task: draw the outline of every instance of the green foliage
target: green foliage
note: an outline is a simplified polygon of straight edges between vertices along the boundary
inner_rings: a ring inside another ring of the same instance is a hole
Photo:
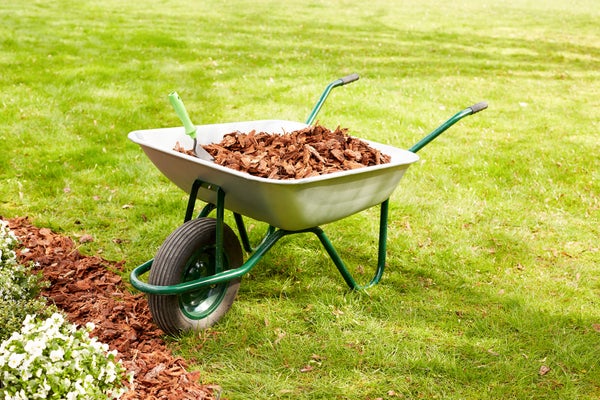
[[[327,127],[342,125],[358,136],[406,149],[456,111],[485,99],[490,109],[464,120],[419,152],[422,161],[411,167],[391,199],[387,268],[381,284],[365,293],[350,293],[314,238],[303,236],[282,240],[243,280],[238,299],[220,325],[172,344],[201,371],[203,381],[222,385],[224,397],[233,399],[288,398],[386,398],[505,399],[599,398],[599,299],[600,143],[598,133],[600,78],[599,8],[596,0],[531,2],[527,0],[398,1],[226,1],[93,1],[13,2],[0,5],[0,84],[4,88],[0,108],[0,215],[28,215],[37,224],[76,238],[89,233],[95,240],[81,245],[80,251],[116,260],[125,259],[129,269],[153,257],[162,241],[182,222],[187,197],[165,179],[126,137],[131,130],[180,125],[166,98],[173,89],[182,95],[192,119],[198,124],[271,118],[303,121],[327,82],[356,71],[362,79],[333,92],[317,118]],[[365,281],[376,257],[377,215],[369,211],[324,227],[346,262]],[[264,227],[252,223],[255,242]]]
[[[2,323],[0,327],[0,342],[6,339],[14,332],[19,330],[26,316],[32,314],[49,315],[52,307],[47,307],[44,299],[40,298],[40,293],[46,283],[42,279],[41,275],[32,273],[31,267],[18,263],[14,249],[18,245],[18,240],[14,234],[8,227],[6,221],[0,220],[0,319]]]
[[[38,314],[41,316],[46,316],[50,313],[42,299],[35,299],[19,299],[3,300],[0,304],[0,316],[3,320],[3,323],[0,327],[0,341],[3,340],[8,339],[13,332],[18,331],[25,317],[29,314]]]

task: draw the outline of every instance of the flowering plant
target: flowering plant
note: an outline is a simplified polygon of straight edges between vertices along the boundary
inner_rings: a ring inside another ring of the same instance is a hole
[[[18,244],[18,240],[15,234],[10,230],[6,221],[0,219],[0,321],[0,342],[8,338],[12,333],[20,328],[25,317],[29,314],[36,314],[41,317],[46,317],[50,315],[52,310],[40,296],[41,290],[47,286],[47,282],[43,281],[41,274],[34,274],[32,270],[33,264],[25,265],[18,262],[15,250]]]
[[[126,390],[123,381],[125,370],[121,363],[115,359],[116,351],[108,351],[108,346],[89,336],[94,327],[92,323],[88,323],[84,328],[80,329],[66,321],[61,313],[55,313],[45,320],[37,319],[31,315],[26,316],[20,332],[14,332],[11,337],[0,344],[0,400],[41,399],[115,399],[121,397]]]
[[[30,295],[31,289],[38,288],[40,281],[40,277],[30,273],[31,268],[18,263],[15,249],[18,243],[16,235],[9,229],[6,221],[0,220],[0,299],[7,301],[11,299],[17,299],[25,297],[35,297],[37,293]]]
[[[10,230],[8,226],[8,222],[0,219],[0,265],[5,266],[9,266],[17,264],[16,255],[14,249],[18,241],[16,235]]]

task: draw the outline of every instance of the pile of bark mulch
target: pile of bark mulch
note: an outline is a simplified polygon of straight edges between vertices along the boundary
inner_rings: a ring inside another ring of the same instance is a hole
[[[388,163],[391,157],[373,148],[363,141],[348,134],[348,129],[338,127],[332,131],[320,125],[314,125],[290,133],[274,134],[252,131],[248,133],[233,132],[225,135],[220,143],[202,146],[213,157],[215,163],[256,176],[271,179],[298,179],[342,171]],[[174,150],[186,152],[179,145]]]
[[[18,253],[19,260],[24,263],[33,262],[50,285],[42,294],[66,313],[71,323],[82,325],[92,321],[96,327],[92,334],[102,342],[108,344],[111,350],[117,350],[118,357],[129,372],[134,371],[134,381],[122,399],[212,399],[221,389],[215,385],[200,385],[198,372],[189,372],[185,360],[172,355],[162,338],[163,333],[154,325],[144,295],[130,293],[125,287],[117,271],[123,266],[123,262],[113,263],[95,256],[85,256],[79,253],[77,246],[71,239],[54,233],[50,229],[34,227],[25,216],[8,220],[9,226],[24,246]]]

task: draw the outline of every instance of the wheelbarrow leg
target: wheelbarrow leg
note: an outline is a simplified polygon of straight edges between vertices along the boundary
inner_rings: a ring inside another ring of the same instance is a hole
[[[204,186],[210,190],[215,191],[217,196],[217,203],[216,205],[209,203],[203,208],[198,217],[207,217],[215,208],[217,213],[216,222],[216,266],[223,266],[222,252],[224,217],[224,206],[225,192],[218,186],[196,179],[191,188],[185,215],[184,219],[184,223],[192,219],[198,192],[200,188]],[[221,272],[220,268],[218,272]]]
[[[375,274],[371,280],[367,285],[361,285],[357,284],[343,261],[324,232],[320,227],[316,227],[310,230],[318,237],[328,254],[349,287],[354,290],[362,290],[376,285],[381,279],[384,272],[386,259],[387,227],[387,223],[389,204],[389,199],[380,204],[380,218],[379,237],[377,266]]]
[[[188,202],[184,219],[184,223],[192,219],[193,215],[198,192],[204,183],[202,180],[196,179],[193,183],[189,195]],[[215,205],[208,203],[201,212],[201,216],[207,216],[215,208]]]
[[[233,213],[234,217],[242,243],[244,247],[244,250],[250,253],[254,252],[257,248],[261,246],[268,237],[275,232],[277,228],[270,225],[262,239],[256,247],[252,246],[249,239],[248,232],[246,229],[244,221],[242,215],[237,213]]]

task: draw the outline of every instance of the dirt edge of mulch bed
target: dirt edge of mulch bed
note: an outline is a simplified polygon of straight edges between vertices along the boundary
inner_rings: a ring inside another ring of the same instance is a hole
[[[196,371],[189,371],[185,360],[173,355],[162,338],[164,334],[154,325],[144,294],[130,294],[118,272],[122,269],[124,262],[111,262],[95,256],[84,256],[77,250],[77,246],[70,238],[59,235],[46,228],[34,227],[26,216],[7,219],[10,228],[19,239],[23,247],[17,252],[20,263],[33,262],[51,286],[42,293],[44,297],[66,313],[70,322],[80,326],[92,321],[96,326],[92,334],[102,342],[108,344],[111,350],[117,350],[119,358],[128,372],[134,372],[134,380],[122,400],[141,399],[147,400],[162,399],[214,399],[219,397],[220,387],[216,385],[204,385],[200,383],[200,374]]]

